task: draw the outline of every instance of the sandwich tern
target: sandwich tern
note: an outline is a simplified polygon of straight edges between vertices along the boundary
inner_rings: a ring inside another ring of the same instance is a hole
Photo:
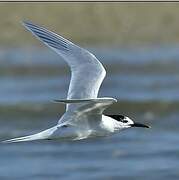
[[[62,116],[56,125],[48,129],[32,135],[21,137],[3,141],[3,142],[7,143],[28,141],[41,140],[53,140],[58,139],[79,140],[92,137],[101,137],[110,135],[118,132],[123,129],[126,129],[132,127],[138,127],[149,128],[149,126],[140,123],[136,123],[128,117],[123,115],[104,115],[103,111],[111,105],[117,102],[117,100],[113,98],[109,97],[105,97],[99,98],[97,97],[99,89],[104,78],[106,74],[106,72],[103,66],[93,54],[86,50],[76,45],[68,40],[57,34],[44,28],[34,24],[30,22],[23,22],[23,25],[37,38],[62,57],[67,63],[70,67],[71,71],[71,78],[68,92],[67,99],[55,100],[55,102],[60,103],[66,103],[66,112]]]

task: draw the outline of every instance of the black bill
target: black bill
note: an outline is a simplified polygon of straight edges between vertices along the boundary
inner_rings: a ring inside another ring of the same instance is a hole
[[[150,128],[150,126],[143,124],[139,123],[135,123],[130,126],[132,127],[137,127]]]

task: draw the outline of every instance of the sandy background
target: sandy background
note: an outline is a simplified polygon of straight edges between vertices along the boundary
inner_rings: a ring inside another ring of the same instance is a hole
[[[27,45],[31,42],[35,45],[34,38],[24,30],[20,23],[23,20],[28,20],[46,27],[76,42],[84,44],[98,44],[102,45],[106,44],[115,45],[141,45],[145,44],[149,45],[154,44],[165,44],[171,43],[171,44],[179,42],[179,3],[0,3],[0,45],[5,46],[16,46],[24,44],[25,41]]]

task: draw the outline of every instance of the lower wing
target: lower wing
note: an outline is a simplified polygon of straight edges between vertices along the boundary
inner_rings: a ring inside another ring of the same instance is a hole
[[[70,113],[72,113],[71,116],[76,117],[70,120],[67,120],[68,122],[72,122],[72,124],[74,120],[75,122],[75,123],[79,120],[84,119],[82,118],[83,116],[85,120],[86,119],[90,116],[93,115],[102,115],[103,111],[118,100],[115,99],[113,98],[104,97],[106,98],[87,99],[78,99],[60,100],[55,100],[55,102],[62,103],[73,103],[77,104],[77,108],[76,108],[71,112],[70,109],[67,112],[67,114]],[[66,119],[65,117],[65,122],[63,118],[57,123],[60,124],[65,123],[66,121]]]
[[[59,103],[69,104],[76,103],[85,103],[96,102],[100,103],[99,102],[103,103],[107,102],[105,103],[112,103],[117,102],[117,100],[113,98],[108,97],[104,97],[102,98],[88,99],[62,99],[54,100],[54,102]]]

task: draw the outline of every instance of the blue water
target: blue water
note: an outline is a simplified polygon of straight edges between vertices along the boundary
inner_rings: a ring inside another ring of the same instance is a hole
[[[166,180],[170,179],[175,180],[179,180],[179,145],[178,141],[179,133],[179,113],[178,109],[179,105],[179,46],[176,45],[172,47],[162,46],[135,48],[98,48],[94,47],[88,48],[98,57],[105,67],[107,71],[107,75],[100,90],[99,96],[111,96],[119,99],[119,102],[107,109],[106,113],[124,114],[139,122],[144,122],[151,125],[152,129],[142,129],[132,128],[110,137],[104,138],[78,141],[72,142],[60,141],[43,141],[27,143],[0,145],[0,179],[5,180],[48,180],[65,179],[69,180],[88,179],[103,179],[107,180],[111,179],[136,180]],[[28,48],[5,49],[1,48],[0,53],[0,140],[6,139],[38,132],[54,125],[63,113],[66,108],[62,105],[56,104],[52,102],[53,99],[66,98],[70,77],[70,72],[66,63],[57,55],[49,50]]]

